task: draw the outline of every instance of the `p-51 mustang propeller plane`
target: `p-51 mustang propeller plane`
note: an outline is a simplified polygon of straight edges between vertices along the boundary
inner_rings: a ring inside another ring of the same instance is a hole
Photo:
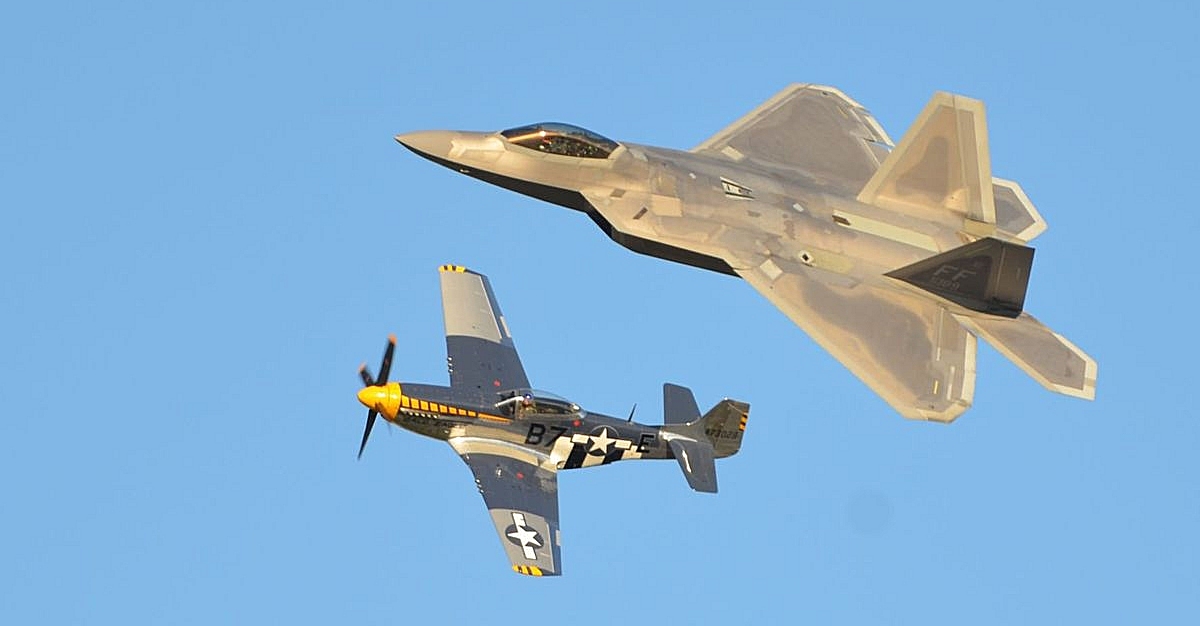
[[[676,459],[690,487],[701,492],[717,492],[715,459],[731,456],[740,448],[750,405],[725,398],[702,417],[690,390],[672,384],[664,384],[664,426],[650,426],[619,419],[587,411],[566,399],[532,390],[487,277],[458,266],[441,266],[440,273],[450,386],[388,382],[396,339],[389,338],[378,377],[373,377],[364,365],[359,372],[364,385],[357,397],[369,410],[359,452],[360,458],[378,414],[392,423],[422,435],[448,442],[469,466],[515,572],[533,576],[561,575],[557,483],[558,470],[597,466],[625,459]]]
[[[936,93],[897,147],[865,108],[834,87],[802,84],[789,87],[689,152],[620,142],[567,124],[543,123],[493,133],[428,131],[397,135],[396,140],[420,156],[480,180],[586,213],[610,238],[633,251],[745,279],[904,417],[949,422],[971,406],[975,384],[976,336],[983,338],[1047,389],[1090,400],[1095,395],[1096,361],[1023,310],[1034,250],[1025,245],[1047,227],[1018,184],[992,177],[983,103],[948,93]]]

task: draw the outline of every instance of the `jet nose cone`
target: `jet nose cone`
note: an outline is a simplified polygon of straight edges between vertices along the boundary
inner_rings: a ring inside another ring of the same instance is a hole
[[[396,135],[395,140],[411,150],[420,154],[444,158],[448,155],[451,149],[451,143],[454,133],[449,131],[436,131],[420,131]]]

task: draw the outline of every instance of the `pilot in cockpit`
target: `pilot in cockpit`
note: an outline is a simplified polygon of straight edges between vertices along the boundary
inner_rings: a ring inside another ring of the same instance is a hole
[[[525,389],[500,393],[501,400],[493,405],[507,417],[519,419],[528,415],[539,415],[552,418],[557,417],[563,418],[580,414],[581,410],[579,406],[565,399],[548,393]]]
[[[497,408],[506,416],[519,418],[523,414],[532,410],[534,406],[534,400],[532,394],[525,392],[515,391],[504,395],[504,399],[494,405]]]
[[[549,122],[520,127],[501,131],[500,135],[513,144],[546,153],[574,157],[593,159],[608,159],[619,146],[618,143],[595,133],[573,125]]]

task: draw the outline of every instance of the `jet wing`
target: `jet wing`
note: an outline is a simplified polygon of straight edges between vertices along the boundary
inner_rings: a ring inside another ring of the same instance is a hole
[[[819,269],[770,258],[758,267],[736,271],[905,418],[950,422],[969,407],[974,396],[976,340],[941,304],[883,284],[853,283]]]
[[[761,164],[781,168],[802,170],[822,182],[855,195],[873,175],[893,145],[891,139],[867,110],[836,88],[809,84],[797,84],[788,87],[746,115],[693,149],[692,152],[716,154],[737,161],[749,159]]]
[[[511,443],[475,437],[450,438],[450,443],[470,468],[514,571],[530,576],[556,576],[561,574],[556,469],[547,456]]]
[[[445,265],[440,268],[441,286],[449,372],[452,387],[458,390],[472,390],[486,393],[507,389],[526,388],[530,386],[502,313],[486,276],[459,266]]]

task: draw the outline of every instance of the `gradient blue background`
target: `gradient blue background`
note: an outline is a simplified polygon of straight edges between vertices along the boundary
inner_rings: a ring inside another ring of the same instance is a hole
[[[299,624],[716,622],[915,623],[1185,623],[1197,619],[1200,510],[1196,370],[1196,103],[1198,10],[1188,3],[1141,2],[1109,11],[1094,3],[835,3],[768,9],[735,2],[542,4],[498,8],[489,3],[101,3],[40,2],[5,7],[0,35],[0,623]],[[1048,393],[991,349],[981,347],[975,407],[950,426],[905,421],[740,280],[635,255],[608,241],[585,216],[473,181],[419,159],[391,141],[393,133],[430,128],[486,130],[545,120],[571,121],[618,139],[682,148],[694,145],[793,81],[833,84],[865,104],[897,141],[935,90],[962,92],[987,102],[994,174],[1019,181],[1051,225],[1038,247],[1027,308],[1099,360],[1099,398],[1092,404]],[[693,494],[672,462],[630,463],[560,477],[565,577],[534,581],[510,572],[468,470],[444,444],[379,427],[361,463],[354,459],[365,411],[354,399],[359,362],[376,364],[389,331],[401,336],[393,379],[444,382],[444,352],[436,266],[452,261],[490,274],[533,381],[601,412],[659,421],[662,381],[690,385],[704,408],[726,395],[753,403],[743,453],[719,463],[720,495]]]

